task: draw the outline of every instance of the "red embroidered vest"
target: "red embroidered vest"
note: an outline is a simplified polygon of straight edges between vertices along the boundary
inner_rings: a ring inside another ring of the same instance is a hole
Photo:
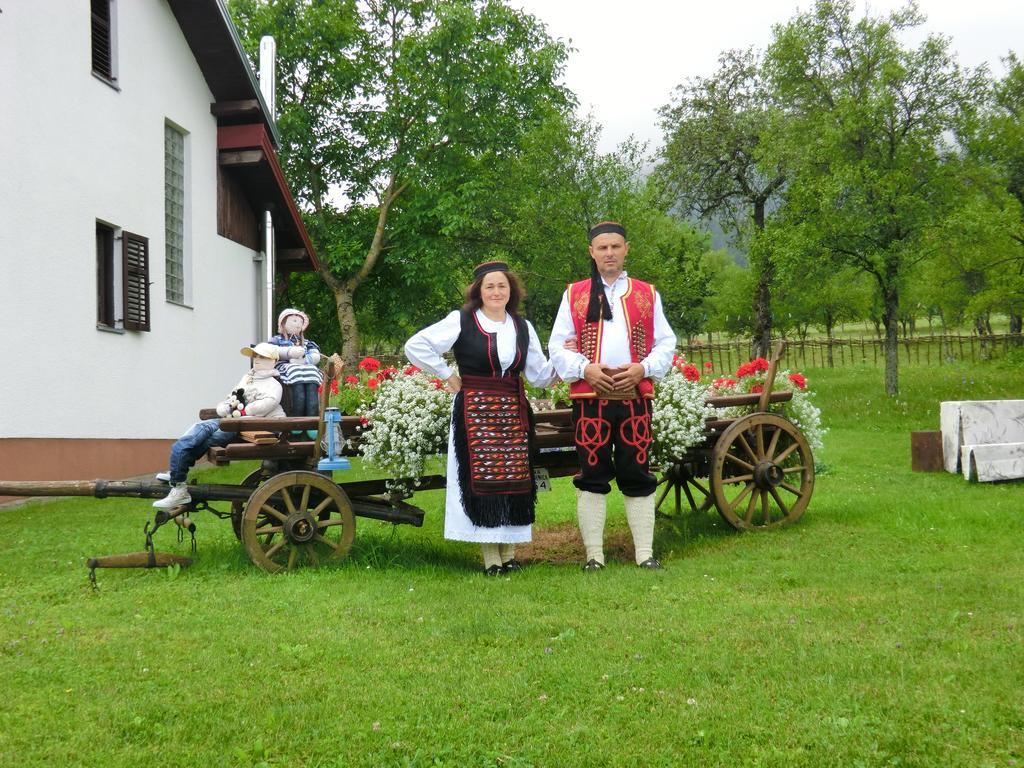
[[[654,313],[655,293],[653,285],[629,277],[627,290],[619,299],[627,324],[631,362],[639,363],[651,353],[654,337]],[[599,318],[596,323],[586,323],[586,317],[590,294],[591,280],[587,279],[569,285],[568,290],[569,307],[581,353],[592,363],[600,363],[603,319]],[[570,398],[591,398],[599,396],[583,378],[570,384]],[[649,399],[654,397],[653,381],[645,377],[638,386],[638,396]]]

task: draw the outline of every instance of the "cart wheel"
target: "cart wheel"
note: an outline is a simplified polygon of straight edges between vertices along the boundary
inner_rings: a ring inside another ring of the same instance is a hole
[[[682,513],[681,493],[685,493],[686,499],[692,512],[697,513],[702,513],[710,509],[714,501],[711,491],[698,481],[693,473],[691,466],[684,464],[674,463],[665,468],[663,476],[658,485],[663,487],[661,493],[656,502],[656,509],[659,510],[669,495],[670,491],[675,490],[675,515]]]
[[[351,506],[344,491],[323,475],[306,471],[294,471],[275,475],[260,486],[252,495],[246,504],[242,525],[242,540],[253,563],[271,574],[284,569],[291,570],[304,564],[315,566],[344,557],[350,548],[355,532],[355,521]]]
[[[812,495],[814,480],[813,456],[805,437],[793,423],[779,415],[768,413],[756,413],[742,417],[728,427],[719,438],[713,451],[710,481],[712,494],[719,513],[730,525],[739,530],[765,530],[789,524],[801,517]]]
[[[232,528],[238,540],[242,541],[242,525],[245,503],[241,501],[233,501],[231,504],[231,516]],[[255,470],[245,477],[240,484],[242,488],[250,488],[255,489],[260,483],[264,476],[264,470],[260,468]]]

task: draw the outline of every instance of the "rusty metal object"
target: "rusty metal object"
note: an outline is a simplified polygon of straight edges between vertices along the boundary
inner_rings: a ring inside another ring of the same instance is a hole
[[[921,472],[939,472],[944,471],[942,437],[940,431],[912,431],[911,436],[911,455],[912,471]]]

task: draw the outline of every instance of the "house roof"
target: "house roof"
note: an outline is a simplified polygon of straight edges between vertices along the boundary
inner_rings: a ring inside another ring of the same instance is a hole
[[[305,227],[276,155],[280,137],[234,25],[222,0],[167,0],[214,98],[211,111],[218,123],[218,150],[251,150],[260,154],[247,156],[253,161],[232,167],[231,173],[243,186],[245,194],[254,210],[270,209],[274,212],[275,235],[278,248],[277,265],[286,270],[305,270],[318,268],[317,259]]]

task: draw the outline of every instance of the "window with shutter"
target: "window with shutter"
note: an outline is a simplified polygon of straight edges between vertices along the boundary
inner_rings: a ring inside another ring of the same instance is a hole
[[[91,31],[92,53],[92,71],[101,78],[110,81],[116,80],[115,64],[114,25],[112,0],[91,0]]]
[[[128,330],[150,331],[149,259],[149,239],[129,232],[123,232],[122,248],[124,328]]]
[[[114,329],[116,324],[115,291],[115,272],[114,251],[115,233],[112,227],[97,221],[96,226],[96,265],[97,287],[97,324],[105,328]]]

